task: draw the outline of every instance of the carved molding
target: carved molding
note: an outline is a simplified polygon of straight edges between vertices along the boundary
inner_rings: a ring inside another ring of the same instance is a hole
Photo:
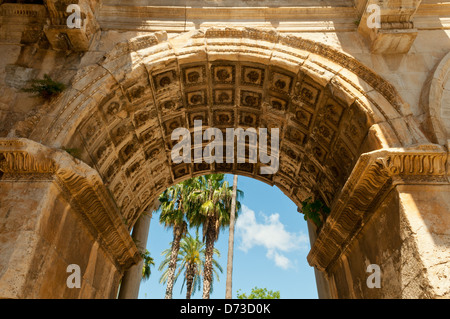
[[[215,3],[207,0],[191,2],[186,6],[178,1],[166,2],[158,4],[154,1],[148,2],[133,2],[125,1],[121,3],[117,1],[113,3],[109,1],[103,5],[99,11],[99,22],[104,29],[133,30],[180,32],[189,31],[197,29],[199,24],[204,25],[224,25],[224,17],[230,17],[231,21],[227,21],[227,25],[243,25],[264,28],[274,28],[274,22],[284,21],[278,28],[281,32],[310,31],[348,30],[354,28],[353,21],[355,10],[350,1],[342,0],[321,1],[320,6],[314,1],[282,1],[286,4],[279,1],[262,3],[237,1],[226,4],[222,1]]]
[[[140,256],[136,246],[132,240],[128,230],[123,223],[119,212],[97,172],[80,161],[76,162],[66,152],[49,148],[31,140],[23,139],[2,139],[0,141],[0,171],[5,174],[1,179],[14,180],[35,179],[36,175],[50,177],[54,180],[73,209],[78,212],[87,227],[93,236],[104,247],[105,251],[109,253],[119,270],[124,271],[140,260]]]
[[[224,24],[223,17],[232,17],[231,21],[226,21],[228,25],[242,26],[242,25],[267,29],[275,28],[280,32],[288,33],[299,32],[346,32],[355,30],[355,17],[361,17],[361,13],[368,0],[346,0],[316,1],[312,0],[294,1],[259,2],[239,1],[228,1],[194,0],[195,4],[190,1],[188,7],[178,1],[110,1],[104,2],[99,11],[99,23],[103,29],[155,31],[180,32],[196,30],[199,25],[216,26]],[[415,23],[418,27],[426,29],[442,29],[444,22],[448,28],[448,22],[437,18],[448,16],[450,6],[447,2],[439,1],[422,1],[415,16]],[[409,1],[401,1],[406,8]],[[394,1],[379,1],[380,4]],[[279,20],[284,22],[278,25]]]
[[[446,184],[450,182],[447,168],[448,154],[445,148],[435,145],[424,145],[416,148],[404,149],[392,149],[376,151],[361,155],[353,171],[333,205],[331,214],[324,225],[307,258],[309,264],[321,271],[326,271],[340,256],[353,239],[357,235],[386,194],[396,185],[403,184],[433,184],[437,183]]]
[[[1,3],[0,12],[0,16],[4,17],[8,17],[11,19],[17,18],[25,24],[31,22],[28,20],[35,21],[37,20],[42,22],[47,16],[47,14],[44,6],[37,4],[31,4],[9,3]]]

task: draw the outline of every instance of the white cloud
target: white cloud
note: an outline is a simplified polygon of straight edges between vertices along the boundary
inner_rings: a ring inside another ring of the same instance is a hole
[[[267,216],[261,213],[262,222],[258,221],[254,211],[243,205],[242,212],[236,222],[236,229],[237,237],[240,238],[239,249],[246,252],[250,249],[256,246],[261,246],[267,249],[266,257],[274,261],[277,266],[283,269],[287,269],[293,266],[286,254],[297,249],[305,248],[309,240],[307,236],[301,232],[297,233],[293,233],[286,230],[284,225],[280,221],[280,217],[277,213]]]
[[[273,254],[273,258],[277,266],[283,269],[287,269],[291,267],[292,267],[291,261],[285,256],[276,252],[274,253]],[[269,257],[270,259],[270,256]]]

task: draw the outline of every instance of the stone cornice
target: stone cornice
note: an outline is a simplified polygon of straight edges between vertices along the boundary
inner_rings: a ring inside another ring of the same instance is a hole
[[[201,28],[218,26],[253,27],[275,29],[279,32],[325,32],[354,31],[358,28],[354,23],[360,19],[369,0],[345,1],[336,1],[326,3],[315,1],[277,1],[276,5],[269,1],[253,1],[254,6],[249,6],[241,3],[230,5],[222,1],[215,2],[207,1],[190,1],[188,6],[178,5],[178,1],[153,1],[150,7],[146,1],[103,1],[103,6],[99,9],[98,18],[102,29],[108,29],[150,31],[184,32]],[[386,21],[407,19],[409,24],[413,14],[418,23],[416,28],[425,29],[437,29],[448,28],[448,24],[442,22],[442,16],[448,16],[450,9],[447,3],[421,3],[415,0],[410,0],[418,9],[409,10],[410,4],[401,3],[401,15],[396,13],[396,9],[400,7],[400,2],[391,0],[382,2],[388,10],[384,10]]]
[[[10,25],[12,20],[25,24],[30,21],[40,21],[43,25],[48,17],[52,24],[45,30],[56,49],[61,46],[53,38],[62,32],[66,33],[75,43],[74,49],[82,51],[86,50],[92,31],[100,27],[104,30],[114,30],[164,31],[177,33],[208,27],[216,26],[255,27],[269,29],[275,29],[279,32],[337,32],[354,31],[358,28],[355,23],[360,19],[368,0],[359,0],[354,3],[350,0],[321,2],[319,6],[317,1],[277,1],[276,5],[269,1],[261,1],[255,2],[255,6],[248,6],[237,4],[225,6],[222,2],[200,1],[190,1],[188,6],[178,5],[179,1],[152,1],[152,5],[148,7],[148,1],[66,1],[65,4],[78,3],[82,5],[83,11],[88,17],[91,31],[66,29],[61,23],[67,17],[67,13],[56,8],[53,0],[46,0],[46,7],[42,5],[7,3],[1,4],[0,19],[6,19]],[[414,12],[414,25],[418,30],[445,29],[450,28],[450,5],[447,3],[437,2],[422,2],[416,11],[398,17],[408,16],[409,21]],[[387,19],[391,20],[392,13]],[[385,1],[388,3],[396,1]]]
[[[0,171],[4,174],[3,179],[11,180],[38,179],[40,175],[51,176],[75,211],[79,213],[83,221],[91,233],[111,256],[117,267],[123,271],[139,261],[140,257],[138,250],[121,219],[120,214],[97,172],[82,162],[74,160],[69,154],[63,151],[49,148],[33,141],[25,139],[0,139]]]
[[[447,169],[448,153],[444,148],[436,145],[424,145],[416,148],[406,149],[395,149],[381,150],[363,154],[358,161],[352,173],[334,203],[330,215],[313,245],[307,259],[310,265],[315,267],[321,271],[326,271],[345,250],[367,221],[380,201],[394,185],[411,183],[416,184],[446,184],[450,183],[448,168]]]
[[[356,18],[355,8],[351,6],[338,4],[326,6],[311,5],[305,6],[293,5],[284,7],[278,5],[274,7],[265,6],[243,7],[183,6],[156,6],[117,4],[110,4],[106,2],[100,10],[98,19],[102,29],[144,30],[149,31],[183,32],[197,29],[200,23],[202,27],[219,26],[247,26],[272,29],[275,25],[279,32],[309,31],[352,30],[356,29],[354,22]]]

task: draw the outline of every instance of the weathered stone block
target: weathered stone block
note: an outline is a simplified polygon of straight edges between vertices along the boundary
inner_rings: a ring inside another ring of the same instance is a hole
[[[412,19],[422,0],[395,1],[395,0],[382,1],[368,0],[360,0],[357,5],[361,16],[359,22],[358,31],[362,34],[366,36],[370,44],[371,52],[375,54],[404,54],[409,51],[418,33],[414,26]]]
[[[51,24],[44,29],[46,35],[54,50],[59,50],[88,51],[91,40],[99,28],[95,13],[98,5],[97,1],[89,1],[81,0],[68,2],[52,0],[46,1],[50,16]],[[72,12],[69,5],[76,5]],[[75,18],[81,21],[77,26]]]
[[[399,29],[391,29],[387,30],[378,30],[374,36],[371,36],[371,52],[375,54],[403,54],[408,53],[418,33],[416,29],[405,30]]]

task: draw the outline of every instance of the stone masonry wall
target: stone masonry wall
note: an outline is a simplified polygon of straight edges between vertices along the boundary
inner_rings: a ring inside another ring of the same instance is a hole
[[[439,213],[449,210],[447,201],[442,197],[448,186],[400,185],[390,193],[377,209],[369,221],[329,271],[328,275],[332,296],[338,298],[448,298],[450,293],[447,276],[450,272],[448,252],[445,248],[449,241],[450,220],[447,215]],[[381,288],[369,288],[366,281],[373,272],[366,267],[374,263],[380,267]]]
[[[41,181],[27,182],[15,182],[1,181],[0,186],[0,238],[1,242],[0,263],[0,298],[40,298],[49,299],[72,298],[115,298],[121,276],[111,260],[85,227],[79,216],[61,195],[58,189],[52,181]],[[81,289],[69,288],[66,283],[72,272],[67,272],[67,267],[72,264],[79,265],[81,272]]]

